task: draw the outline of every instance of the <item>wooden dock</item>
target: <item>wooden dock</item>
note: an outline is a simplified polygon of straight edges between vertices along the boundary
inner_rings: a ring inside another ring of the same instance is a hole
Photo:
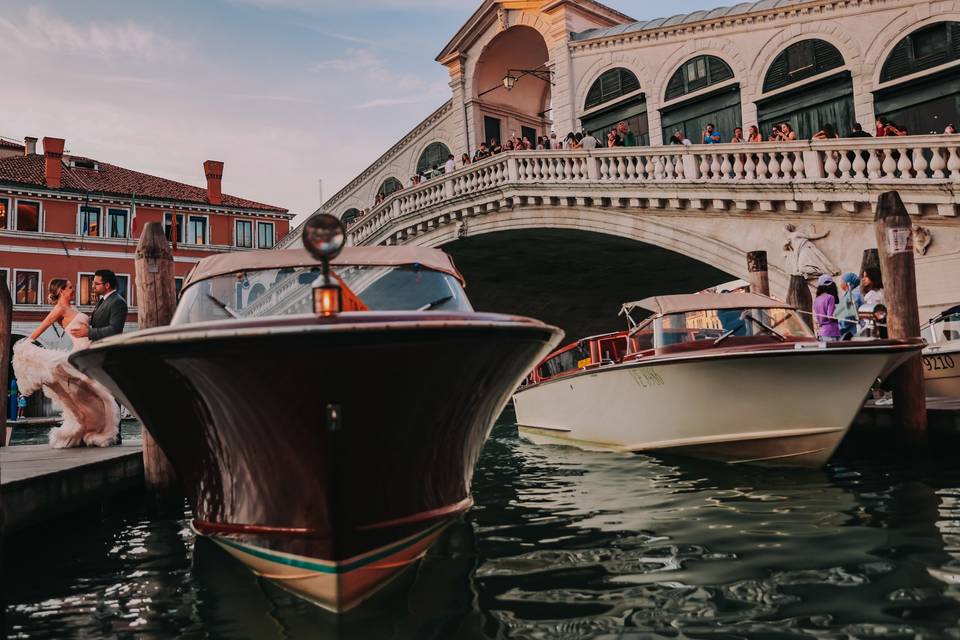
[[[934,398],[927,398],[928,430],[932,436],[960,436],[960,399]],[[872,402],[868,402],[861,411],[853,426],[854,430],[885,429],[892,429],[898,426],[894,423],[896,419],[891,405],[877,405]]]
[[[6,516],[6,532],[13,532],[41,524],[69,513],[95,505],[117,494],[141,487],[143,482],[142,440],[125,440],[123,445],[104,448],[53,449],[46,445],[24,445],[0,448],[0,491]]]

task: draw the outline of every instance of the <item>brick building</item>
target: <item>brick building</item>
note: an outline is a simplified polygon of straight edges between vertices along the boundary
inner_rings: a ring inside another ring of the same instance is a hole
[[[177,288],[198,259],[221,252],[271,247],[288,233],[291,214],[287,209],[221,193],[222,162],[208,161],[203,164],[207,188],[200,188],[109,164],[96,159],[64,153],[64,139],[43,138],[43,153],[37,153],[37,138],[26,138],[23,144],[0,139],[0,275],[7,283],[14,298],[14,337],[29,335],[52,307],[45,301],[47,285],[52,278],[67,278],[76,284],[76,303],[81,310],[91,311],[96,301],[91,286],[95,269],[112,269],[120,278],[120,293],[130,302],[129,328],[136,324],[136,299],[134,277],[134,256],[139,235],[147,222],[162,222],[173,245]],[[51,329],[40,340],[49,347],[68,348],[69,341]]]

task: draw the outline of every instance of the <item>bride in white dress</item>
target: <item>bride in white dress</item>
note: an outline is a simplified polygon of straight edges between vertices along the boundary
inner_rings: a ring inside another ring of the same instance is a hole
[[[89,317],[72,306],[74,287],[67,279],[52,279],[48,291],[48,301],[55,306],[27,340],[21,340],[14,346],[13,364],[19,388],[23,394],[28,395],[41,388],[63,410],[63,424],[50,430],[49,445],[55,448],[86,446],[106,447],[114,443],[118,432],[119,408],[114,399],[105,387],[81,373],[66,361],[70,352],[41,348],[33,343],[47,328],[56,323],[67,333],[72,326],[89,323]],[[90,339],[73,337],[73,352],[90,346]]]

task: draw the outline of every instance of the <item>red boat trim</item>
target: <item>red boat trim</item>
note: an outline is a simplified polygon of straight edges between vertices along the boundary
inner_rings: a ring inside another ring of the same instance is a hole
[[[372,524],[362,525],[356,528],[357,531],[362,531],[373,530],[397,525],[410,524],[465,511],[472,507],[474,503],[472,496],[469,496],[460,502],[435,509]]]
[[[304,535],[319,535],[320,533],[317,529],[298,527],[279,527],[264,525],[252,524],[218,523],[194,519],[193,524],[197,531],[204,534],[267,534],[299,536]]]

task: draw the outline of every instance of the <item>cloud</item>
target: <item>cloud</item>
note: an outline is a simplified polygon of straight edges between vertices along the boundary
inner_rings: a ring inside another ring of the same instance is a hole
[[[385,62],[378,56],[368,49],[347,49],[345,57],[332,59],[322,60],[314,64],[312,70],[316,72],[330,71],[339,72],[351,72],[362,71],[379,75],[387,72]]]
[[[10,12],[5,13],[6,17],[0,18],[0,47],[12,50],[34,49],[59,54],[83,55],[104,58],[119,56],[146,59],[156,59],[162,52],[165,56],[170,51],[182,50],[182,46],[149,28],[131,21],[115,22],[98,21],[81,24],[69,22],[60,15],[32,5],[20,19],[10,17]]]

